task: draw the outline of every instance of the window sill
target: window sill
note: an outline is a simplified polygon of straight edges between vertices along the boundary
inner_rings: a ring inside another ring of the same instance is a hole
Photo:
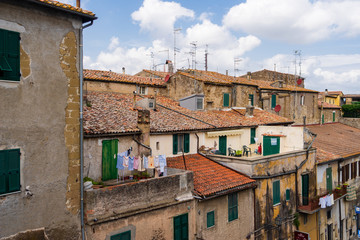
[[[11,80],[1,80],[0,78],[0,87],[9,88],[14,88],[18,87],[19,83],[20,85],[20,79],[19,81]]]
[[[15,194],[21,193],[21,190],[17,191],[8,193],[0,194],[0,198]]]
[[[273,204],[273,208],[274,207],[281,205],[281,203],[275,203],[277,204]]]

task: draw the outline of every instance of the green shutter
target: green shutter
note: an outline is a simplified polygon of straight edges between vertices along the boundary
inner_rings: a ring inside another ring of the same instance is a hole
[[[178,136],[177,134],[173,134],[173,153],[174,155],[177,154],[178,150]]]
[[[185,133],[184,136],[184,152],[187,153],[189,152],[190,148],[190,135],[187,133]]]
[[[324,124],[324,114],[322,114],[322,124]]]
[[[280,151],[280,137],[266,136],[264,136],[263,139],[263,156],[271,155],[276,154],[278,154]],[[274,146],[272,142],[272,141],[276,141],[276,143]]]
[[[278,180],[276,181],[274,181],[273,184],[273,205],[275,205],[279,203],[280,203],[280,181]]]
[[[110,237],[110,240],[131,240],[131,231],[128,231],[114,235]]]
[[[102,180],[104,181],[113,179],[117,179],[117,170],[116,165],[117,161],[118,145],[118,141],[119,140],[116,139],[112,140],[104,140],[103,142],[102,157]]]
[[[335,112],[333,112],[333,122],[335,122]]]
[[[9,192],[18,191],[20,190],[20,150],[18,149],[8,150],[8,167],[9,187]]]
[[[276,104],[276,95],[272,95],[271,100],[271,108],[275,108]]]
[[[303,175],[302,176],[302,191],[303,205],[308,205],[309,203],[309,175],[307,174]]]
[[[20,33],[16,32],[4,30],[0,30],[0,56],[1,62],[0,60],[2,70],[2,74],[0,74],[0,79],[9,80],[20,81]]]
[[[188,238],[188,215],[187,213],[176,217],[174,217],[174,240],[187,240]]]
[[[225,107],[229,107],[229,93],[224,93],[223,96],[223,106]]]
[[[6,193],[7,191],[7,185],[8,187],[7,179],[8,171],[6,161],[6,151],[0,151],[0,194]]]
[[[219,139],[219,150],[221,155],[226,155],[227,151],[227,137],[225,136],[220,136]]]
[[[251,128],[251,129],[250,144],[254,144],[255,143],[255,139],[254,139],[256,135],[256,128]]]
[[[233,193],[228,195],[228,220],[229,222],[234,220],[238,218],[238,202],[237,193]]]
[[[207,228],[211,227],[215,225],[214,211],[210,211],[212,212],[208,212],[207,215]]]
[[[249,99],[252,107],[253,105],[254,107],[254,95],[253,94],[249,94]]]
[[[286,201],[289,201],[290,199],[290,189],[286,189]]]
[[[326,185],[327,191],[332,191],[332,168],[330,167],[326,169]]]

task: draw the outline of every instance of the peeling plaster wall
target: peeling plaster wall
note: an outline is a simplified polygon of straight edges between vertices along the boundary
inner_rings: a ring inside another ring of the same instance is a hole
[[[20,164],[20,172],[21,192],[12,194],[0,196],[0,238],[22,231],[41,228],[45,228],[46,235],[51,239],[78,239],[80,231],[80,223],[78,215],[80,201],[79,182],[79,99],[78,48],[78,30],[81,25],[81,20],[64,13],[23,1],[11,1],[5,0],[0,2],[0,27],[20,32],[20,67],[22,75],[20,81],[0,81],[0,103],[0,112],[5,114],[0,114],[0,149],[9,149],[20,148],[21,155]],[[25,197],[25,186],[29,186],[33,196],[29,198]]]

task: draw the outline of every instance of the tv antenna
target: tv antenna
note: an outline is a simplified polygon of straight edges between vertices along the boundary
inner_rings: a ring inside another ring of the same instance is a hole
[[[174,51],[173,49],[174,53],[174,70],[176,73],[176,53],[181,51],[176,47],[176,34],[180,32],[182,29],[180,28],[176,28],[178,29],[174,29]]]
[[[240,71],[239,70],[237,67],[237,65],[243,60],[240,58],[234,58],[234,77],[236,77],[236,72]]]

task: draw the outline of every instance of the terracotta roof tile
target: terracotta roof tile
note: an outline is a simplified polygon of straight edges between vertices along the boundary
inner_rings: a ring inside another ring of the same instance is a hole
[[[360,129],[355,128],[339,123],[329,123],[331,124],[317,125],[308,125],[307,128],[313,133],[318,134],[314,142],[313,146],[318,149],[317,160],[320,162],[324,162],[335,159],[340,158],[348,157],[352,155],[360,154]]]
[[[83,9],[78,7],[73,6],[69,4],[62,3],[58,1],[52,0],[38,0],[36,1],[40,2],[53,6],[68,10],[78,13],[87,14],[85,15],[94,16],[96,15],[93,12],[86,10]]]
[[[245,108],[240,108],[223,111],[219,110],[203,111],[194,111],[181,107],[178,102],[162,96],[157,96],[156,100],[157,106],[156,110],[150,110],[150,128],[151,132],[169,132],[199,130],[210,130],[228,128],[237,128],[247,126],[251,126],[271,124],[290,124],[293,122],[288,119],[259,109],[254,109],[254,115],[251,117],[245,117]],[[136,123],[137,119],[137,111],[133,109],[133,94],[126,94],[99,92],[88,92],[87,98],[91,105],[84,107],[84,130],[86,134],[94,134],[121,133],[138,131]],[[141,100],[143,97],[137,96],[136,101]]]
[[[160,78],[155,78],[145,77],[135,76],[124,74],[122,74],[110,71],[94,70],[85,69],[83,72],[84,78],[85,80],[104,81],[118,82],[127,83],[140,84],[158,86],[164,86],[165,88],[165,84],[164,79]]]
[[[172,75],[172,73],[160,71],[156,71],[143,69],[142,71],[147,73],[152,74],[155,76],[162,78],[166,79],[164,78],[168,75]]]
[[[185,166],[183,156],[167,158],[167,166],[172,168],[185,169],[186,164],[186,170],[194,171],[194,189],[197,194],[201,196],[210,196],[225,190],[229,190],[233,188],[240,187],[244,185],[254,183],[255,185],[255,180],[251,179],[245,175],[226,167],[199,154],[184,155],[185,161]]]
[[[337,105],[333,104],[332,104],[325,102],[318,101],[318,107],[321,108],[321,103],[323,103],[323,108],[328,108],[333,109],[337,108],[335,109],[341,109],[341,107]]]
[[[199,81],[201,81],[209,83],[220,84],[231,85],[231,81],[228,79],[226,78],[230,76],[228,76],[213,72],[206,71],[194,70],[190,69],[192,70],[180,71],[179,71],[175,74],[178,74],[195,79]]]

